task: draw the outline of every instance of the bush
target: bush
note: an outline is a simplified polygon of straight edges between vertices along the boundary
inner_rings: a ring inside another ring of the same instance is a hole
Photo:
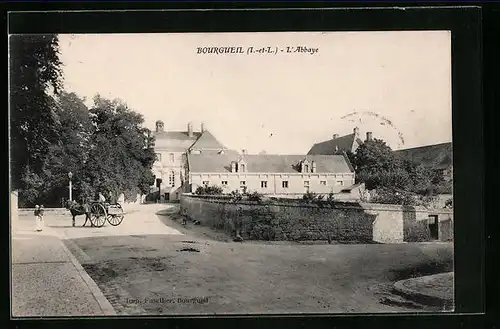
[[[222,195],[223,191],[223,188],[218,186],[198,186],[195,192],[195,194],[200,195]]]
[[[235,203],[241,201],[243,198],[243,194],[242,194],[237,190],[230,192],[230,200]]]
[[[308,192],[303,195],[302,199],[304,202],[311,203],[316,200],[317,200],[318,197],[316,193],[308,191]]]
[[[255,192],[247,194],[247,199],[250,201],[256,201],[260,203],[262,202],[263,196],[262,194],[257,192]]]
[[[315,204],[321,207],[323,207],[326,203],[330,203],[333,202],[333,195],[332,193],[329,197],[332,201],[331,200],[330,202],[328,198],[325,202],[325,198],[324,195],[313,193],[315,192],[308,192],[303,195],[302,200],[307,203],[311,204]]]
[[[372,197],[371,201],[374,203],[386,204],[405,205],[417,205],[417,199],[413,194],[403,191],[395,191],[391,189],[383,188],[378,188],[375,195]]]

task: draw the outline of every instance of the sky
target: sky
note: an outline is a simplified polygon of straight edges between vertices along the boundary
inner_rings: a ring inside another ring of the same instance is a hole
[[[193,122],[194,129],[198,131],[201,121],[225,147],[239,150],[246,149],[250,154],[265,151],[270,154],[305,154],[313,144],[332,138],[333,134],[350,134],[357,125],[363,139],[367,131],[373,132],[373,137],[383,139],[394,149],[414,147],[452,141],[451,110],[451,40],[449,31],[395,31],[391,32],[310,32],[248,33],[204,33],[60,35],[60,48],[66,90],[90,99],[98,93],[105,97],[122,99],[135,111],[143,114],[146,126],[154,130],[156,120],[163,120],[166,130],[186,131],[188,122]],[[233,47],[241,47],[246,54],[197,54],[198,47]],[[248,47],[278,49],[277,54],[246,53]],[[287,53],[287,47],[293,51],[299,46],[318,50],[314,53],[300,52]]]

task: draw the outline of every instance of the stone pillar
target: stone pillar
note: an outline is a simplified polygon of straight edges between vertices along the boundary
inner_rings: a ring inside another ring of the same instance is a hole
[[[18,219],[18,192],[17,190],[11,192],[10,203],[11,224],[12,225],[18,224],[17,223]]]

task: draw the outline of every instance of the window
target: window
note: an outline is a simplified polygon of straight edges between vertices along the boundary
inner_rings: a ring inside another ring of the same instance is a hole
[[[156,156],[156,160],[160,162],[161,162],[161,153],[157,153],[155,154]]]
[[[204,181],[201,183],[205,186],[208,186],[209,182],[210,181]]]
[[[326,187],[326,184],[327,186],[326,181],[320,181],[320,185],[325,185]]]
[[[172,170],[169,174],[169,185],[173,187],[175,186],[175,172],[173,171]]]
[[[174,162],[174,158],[175,160],[174,156],[174,155],[175,154],[171,153],[169,155],[169,160],[170,162]]]
[[[288,181],[282,181],[282,187],[284,188],[288,188]]]
[[[261,181],[261,188],[267,188],[267,181]]]
[[[221,185],[226,186],[228,185],[228,182],[227,181],[223,181],[222,180]]]
[[[309,165],[304,165],[304,172],[309,172]]]
[[[304,181],[304,186],[307,187],[308,187],[310,182],[308,181]]]
[[[240,164],[240,169],[239,167],[240,171],[241,172],[245,172],[245,164]]]
[[[243,186],[247,185],[246,184],[246,181],[240,181],[240,185]]]
[[[342,180],[338,181],[337,180],[337,185],[343,186],[344,185],[344,181],[340,181]]]

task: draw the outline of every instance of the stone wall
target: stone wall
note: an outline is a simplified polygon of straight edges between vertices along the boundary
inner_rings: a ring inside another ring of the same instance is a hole
[[[322,240],[362,242],[399,243],[406,241],[427,241],[431,240],[428,224],[429,214],[437,214],[439,219],[439,239],[446,241],[453,240],[453,216],[451,211],[445,210],[430,210],[423,207],[410,207],[395,205],[360,203],[344,203],[331,208],[291,200],[267,202],[261,204],[249,201],[231,202],[227,198],[210,196],[197,196],[189,194],[183,194],[180,203],[181,213],[193,220],[198,221],[203,225],[222,230],[231,235],[235,234],[236,230],[241,230],[242,238],[254,240]]]
[[[453,241],[453,214],[452,210],[446,209],[427,209],[423,207],[409,206],[404,206],[403,218],[404,226],[404,241],[413,242],[420,242],[432,240],[429,224],[429,216],[437,216],[438,220],[438,240],[443,241]]]
[[[234,235],[236,229],[241,229],[242,238],[254,240],[324,240],[370,242],[373,236],[372,227],[375,216],[366,213],[362,208],[342,209],[321,208],[315,205],[292,203],[257,204],[257,202],[243,201],[236,203],[232,203],[227,200],[194,196],[182,196],[180,204],[181,212],[193,220],[199,221],[203,225],[222,230]]]

